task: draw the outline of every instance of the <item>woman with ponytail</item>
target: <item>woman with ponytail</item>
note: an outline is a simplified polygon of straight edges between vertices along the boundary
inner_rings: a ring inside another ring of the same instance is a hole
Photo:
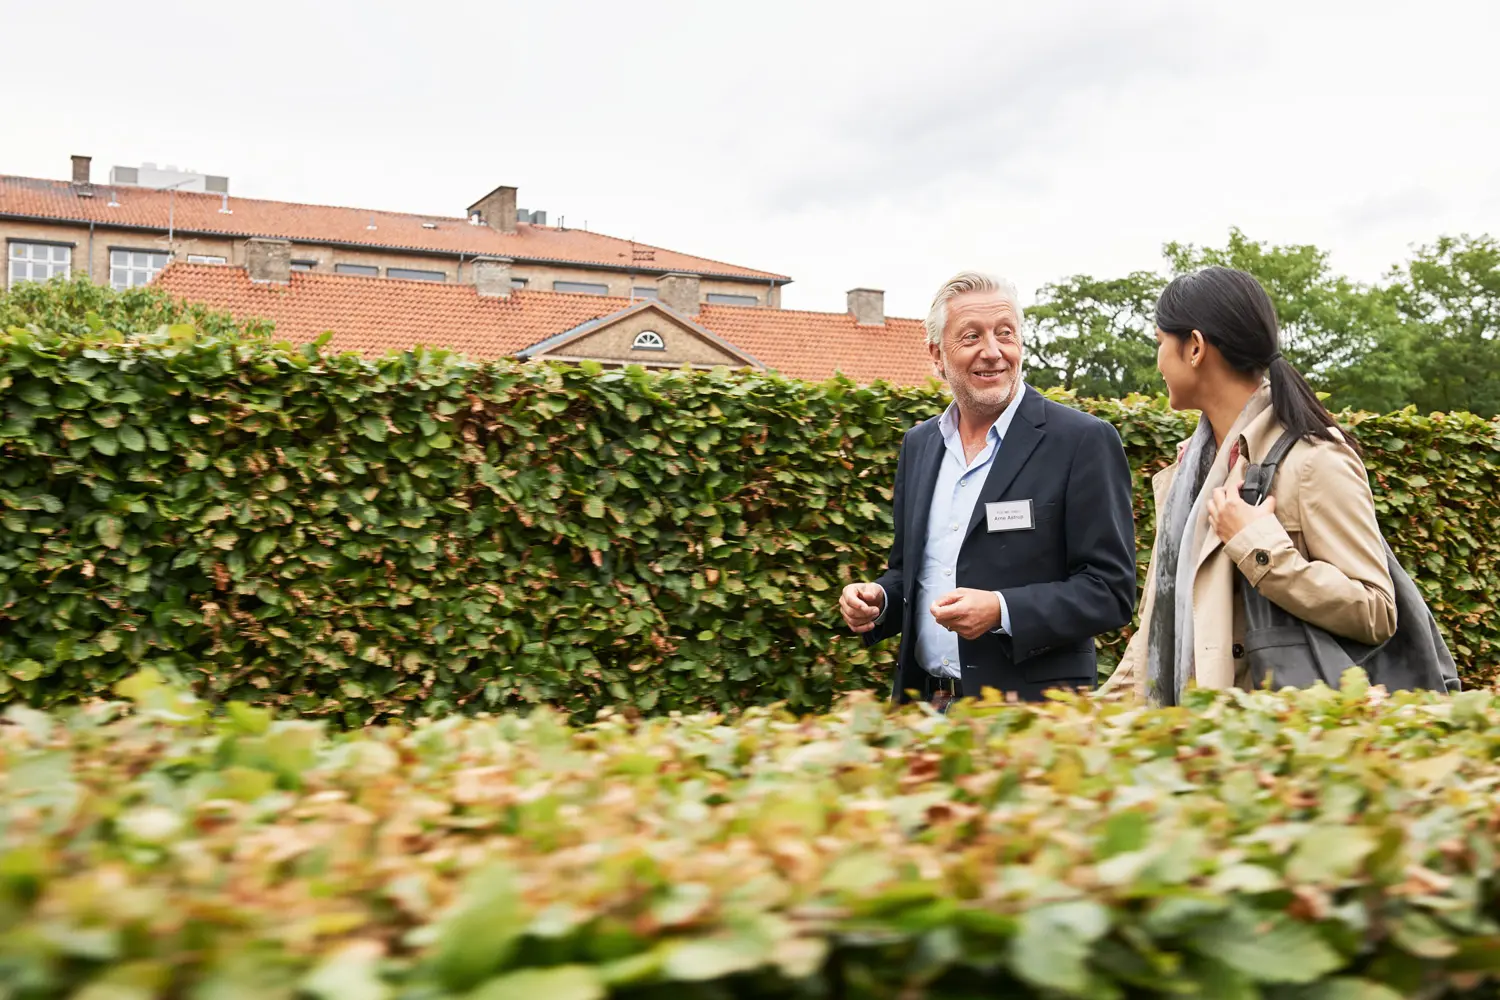
[[[1138,627],[1105,690],[1132,687],[1154,705],[1179,705],[1188,685],[1214,689],[1251,686],[1243,652],[1244,618],[1238,587],[1250,586],[1291,614],[1338,636],[1373,645],[1387,641],[1396,631],[1395,592],[1358,443],[1334,421],[1300,373],[1280,354],[1276,309],[1257,279],[1244,271],[1212,267],[1174,279],[1161,294],[1156,311],[1158,362],[1173,409],[1202,411],[1197,431],[1179,450],[1178,461],[1155,476],[1156,536]],[[1247,463],[1259,462],[1286,430],[1297,436],[1263,505],[1251,507],[1238,494]]]

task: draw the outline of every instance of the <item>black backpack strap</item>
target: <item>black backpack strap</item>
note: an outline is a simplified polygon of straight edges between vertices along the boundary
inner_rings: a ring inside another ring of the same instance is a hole
[[[1244,482],[1240,490],[1241,498],[1251,506],[1259,506],[1269,494],[1280,464],[1299,439],[1297,434],[1287,430],[1271,447],[1260,463],[1249,465],[1246,470]],[[1241,453],[1249,460],[1248,447],[1241,437]]]

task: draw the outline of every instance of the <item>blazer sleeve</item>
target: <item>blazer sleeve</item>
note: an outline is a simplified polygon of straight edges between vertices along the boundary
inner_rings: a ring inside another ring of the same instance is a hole
[[[1387,641],[1397,626],[1394,587],[1366,473],[1358,458],[1344,446],[1327,443],[1308,448],[1297,472],[1300,529],[1307,558],[1298,550],[1277,517],[1263,517],[1248,524],[1225,545],[1225,550],[1247,579],[1263,596],[1292,614],[1331,633],[1371,645]]]
[[[905,481],[908,468],[908,446],[912,436],[910,430],[904,438],[899,452],[892,498],[892,514],[894,522],[893,540],[886,571],[875,582],[886,591],[886,603],[883,615],[873,629],[863,634],[864,644],[868,646],[901,633],[904,614],[904,579],[903,574]]]
[[[1010,613],[1015,662],[1019,662],[1059,646],[1076,643],[1127,625],[1132,618],[1136,597],[1135,541],[1131,473],[1119,435],[1111,424],[1096,419],[1082,435],[1069,469],[1065,493],[1063,526],[1068,572],[1067,579],[1002,590]]]

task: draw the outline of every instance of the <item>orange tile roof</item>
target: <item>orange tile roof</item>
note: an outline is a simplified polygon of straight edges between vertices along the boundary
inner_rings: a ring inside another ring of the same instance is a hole
[[[401,250],[510,257],[520,261],[570,263],[632,269],[642,274],[678,271],[780,283],[791,281],[786,276],[689,255],[592,232],[518,223],[516,234],[507,234],[457,218],[229,197],[227,203],[232,214],[221,213],[222,195],[179,191],[173,196],[167,191],[131,186],[94,184],[92,197],[83,197],[71,182],[0,175],[0,215],[162,230],[168,229],[170,207],[175,228],[181,232],[211,234],[238,238],[254,236]],[[651,252],[651,262],[632,262],[632,248]]]
[[[278,338],[304,344],[332,331],[331,348],[376,356],[419,346],[444,347],[484,361],[508,356],[545,338],[630,306],[629,299],[519,289],[507,298],[482,297],[472,285],[293,271],[288,285],[253,283],[244,268],[175,262],[153,282],[174,297],[207,305],[241,319],[260,318],[274,322]]]
[[[154,282],[173,296],[228,312],[239,319],[260,318],[274,322],[278,337],[297,343],[310,342],[329,330],[331,348],[375,355],[421,346],[449,348],[480,360],[506,357],[593,320],[630,308],[630,299],[517,289],[507,299],[480,297],[473,286],[314,272],[292,272],[289,285],[251,283],[245,268],[173,262]],[[773,369],[797,378],[822,381],[840,371],[860,384],[880,380],[912,385],[925,383],[931,374],[921,321],[890,318],[883,327],[858,326],[848,313],[821,313],[704,304],[698,316],[685,317]]]
[[[903,385],[921,385],[934,376],[921,320],[887,317],[885,326],[860,326],[849,313],[826,313],[704,304],[695,321],[778,371],[797,378],[819,381],[832,377],[837,370],[861,385],[881,379]]]

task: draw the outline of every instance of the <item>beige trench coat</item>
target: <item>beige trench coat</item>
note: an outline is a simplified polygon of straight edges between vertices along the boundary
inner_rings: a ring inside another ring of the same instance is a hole
[[[1334,634],[1371,645],[1386,641],[1397,628],[1394,592],[1366,472],[1356,455],[1333,439],[1325,441],[1299,441],[1283,460],[1271,493],[1276,499],[1275,517],[1256,519],[1225,544],[1209,526],[1205,510],[1194,530],[1199,541],[1192,604],[1196,686],[1211,689],[1250,686],[1243,659],[1236,655],[1243,637],[1243,612],[1234,587],[1239,573],[1271,601],[1295,615]],[[1137,628],[1117,668],[1100,691],[1111,691],[1130,686],[1144,699],[1149,671],[1146,664],[1149,625],[1155,596],[1155,541]],[[1268,406],[1227,438],[1215,459],[1211,479],[1227,465],[1233,442],[1243,435],[1253,458],[1260,460],[1284,431]],[[1158,520],[1178,467],[1175,463],[1152,478]],[[1240,456],[1236,467],[1242,471],[1247,460]]]

